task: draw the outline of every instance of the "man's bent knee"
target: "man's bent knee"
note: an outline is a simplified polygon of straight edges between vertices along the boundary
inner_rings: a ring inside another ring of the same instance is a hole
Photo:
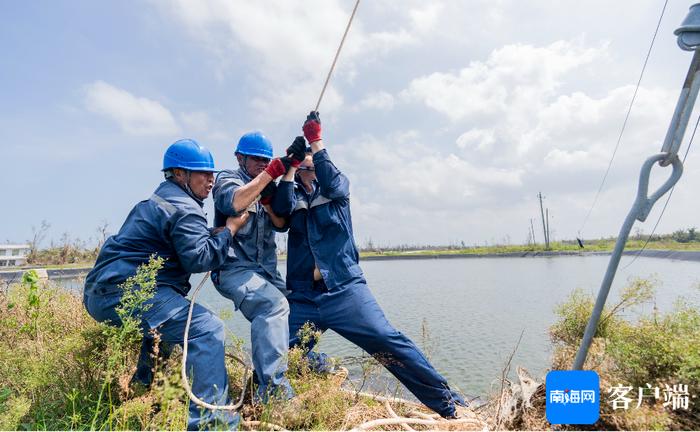
[[[260,315],[272,317],[280,317],[286,320],[289,314],[289,305],[286,299],[274,285],[268,283],[257,290],[249,292],[245,299],[241,304],[240,309],[250,321]]]

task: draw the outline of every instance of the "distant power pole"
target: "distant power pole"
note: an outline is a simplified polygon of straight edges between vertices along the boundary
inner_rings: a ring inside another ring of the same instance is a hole
[[[536,245],[536,242],[535,233],[533,220],[534,219],[530,218],[530,224],[532,239],[533,245]]]
[[[550,232],[550,226],[549,222],[550,222],[548,209],[549,208],[545,209],[546,217],[545,215],[546,220],[546,224],[547,240],[547,246],[549,249],[550,239],[551,241]]]
[[[542,201],[543,199],[541,192],[539,192],[538,195],[540,205],[542,221],[543,228],[543,232],[545,244],[545,248],[549,250],[549,240],[547,232],[547,226],[545,218],[544,210]]]

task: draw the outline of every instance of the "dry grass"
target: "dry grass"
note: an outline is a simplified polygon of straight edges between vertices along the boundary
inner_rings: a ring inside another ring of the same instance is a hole
[[[154,385],[142,395],[134,395],[128,385],[135,368],[140,344],[129,338],[127,345],[121,346],[120,365],[114,374],[107,373],[111,349],[108,340],[114,329],[97,323],[85,312],[81,299],[51,284],[40,284],[33,292],[27,285],[14,285],[5,293],[0,293],[0,429],[43,429],[180,430],[185,428],[189,401],[180,382],[179,371],[182,353],[177,347],[168,360],[160,362],[154,372]],[[245,424],[264,429],[270,422],[291,430],[335,430],[350,429],[373,420],[394,417],[382,402],[360,395],[348,387],[345,374],[321,376],[311,371],[300,350],[291,350],[289,377],[298,395],[290,402],[271,402],[265,405],[252,404],[250,386],[245,386],[248,394],[241,412]],[[436,415],[425,408],[412,403],[394,402],[389,406],[395,415],[433,420]],[[243,389],[244,366],[238,361],[227,358],[232,398],[237,399]],[[444,430],[464,430],[465,424],[442,422],[436,426]],[[239,345],[226,348],[233,356],[244,357]],[[383,425],[378,430],[402,430],[402,425]],[[433,430],[434,426],[411,425],[416,430]],[[371,367],[366,367],[368,374],[376,370]]]

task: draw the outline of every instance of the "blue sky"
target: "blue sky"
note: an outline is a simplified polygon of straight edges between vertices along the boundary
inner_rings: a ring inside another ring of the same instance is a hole
[[[607,165],[663,3],[659,1],[457,1],[376,0],[362,2],[321,109],[325,140],[332,158],[350,177],[355,232],[360,245],[371,238],[375,244],[520,243],[525,242],[530,218],[538,217],[537,191],[545,193],[555,238],[573,238],[579,229]],[[316,100],[354,1],[170,1],[0,1],[0,89],[0,129],[6,202],[0,217],[0,241],[24,242],[45,218],[51,225],[47,243],[65,233],[92,242],[103,219],[114,234],[136,201],[147,198],[162,178],[159,171],[164,149],[177,138],[192,137],[212,150],[219,167],[235,167],[233,149],[242,132],[263,129],[280,153],[300,131],[300,124]],[[615,235],[632,202],[641,161],[659,149],[692,54],[678,49],[673,34],[692,1],[670,1],[630,121],[605,189],[584,230],[584,237]],[[660,227],[661,232],[697,225],[698,204],[690,186],[698,183],[700,161],[693,153]],[[639,227],[649,233],[659,208]],[[659,169],[657,184],[667,173]]]

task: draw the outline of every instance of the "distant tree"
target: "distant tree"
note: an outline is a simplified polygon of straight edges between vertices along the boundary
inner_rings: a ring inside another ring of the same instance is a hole
[[[37,259],[40,244],[44,240],[49,229],[50,225],[46,220],[42,220],[41,225],[37,228],[36,226],[32,226],[32,239],[28,241],[29,245],[29,254],[27,258],[27,262],[31,264],[35,263]]]
[[[108,229],[109,225],[107,221],[103,219],[98,226],[96,230],[98,234],[97,241],[97,245],[96,249],[99,250],[105,242],[110,233],[109,233]]]
[[[686,230],[682,229],[673,232],[671,236],[672,239],[680,243],[687,243],[700,240],[700,236],[698,234],[695,227],[691,227]]]

